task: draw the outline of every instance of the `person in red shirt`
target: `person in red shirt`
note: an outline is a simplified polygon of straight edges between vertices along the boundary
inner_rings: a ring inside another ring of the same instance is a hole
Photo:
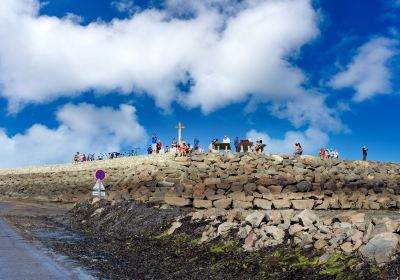
[[[320,158],[323,159],[326,157],[326,153],[324,148],[321,148],[320,151]]]

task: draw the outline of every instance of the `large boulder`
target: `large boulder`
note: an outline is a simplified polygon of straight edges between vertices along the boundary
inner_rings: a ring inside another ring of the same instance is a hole
[[[366,245],[362,247],[360,251],[363,257],[369,260],[375,261],[376,263],[381,264],[385,263],[391,260],[392,257],[395,253],[397,249],[399,241],[399,235],[392,233],[384,232],[386,233],[381,233],[372,238]]]

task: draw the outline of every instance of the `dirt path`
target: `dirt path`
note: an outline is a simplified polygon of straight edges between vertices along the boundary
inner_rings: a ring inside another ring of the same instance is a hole
[[[65,257],[47,252],[42,248],[35,246],[9,225],[7,224],[2,216],[12,205],[7,203],[0,202],[0,278],[4,280],[13,279],[35,280],[39,279],[43,280],[50,279],[96,279],[87,272],[75,265]],[[16,205],[17,210],[22,211],[23,207]],[[25,207],[25,211],[29,211],[29,207]],[[35,212],[31,210],[31,214]]]

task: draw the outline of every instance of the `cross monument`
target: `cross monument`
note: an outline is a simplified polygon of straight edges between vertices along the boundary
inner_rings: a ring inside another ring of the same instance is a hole
[[[178,144],[180,145],[182,141],[182,129],[186,128],[181,124],[181,123],[180,121],[176,127],[178,130]]]

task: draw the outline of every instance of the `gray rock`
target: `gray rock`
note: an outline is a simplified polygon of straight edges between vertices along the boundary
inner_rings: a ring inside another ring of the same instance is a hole
[[[212,185],[216,185],[221,183],[221,179],[219,178],[206,178],[204,182],[206,186]]]
[[[370,222],[369,222],[366,227],[365,233],[363,239],[363,243],[367,243],[370,239],[371,233],[373,229],[373,224]]]
[[[376,263],[381,264],[386,263],[391,260],[392,257],[395,253],[397,249],[399,241],[399,237],[397,234],[385,232],[377,235],[373,238],[364,246],[360,250],[360,252],[364,258],[375,261]]]
[[[280,211],[276,210],[269,210],[265,212],[265,217],[268,222],[273,225],[277,225],[281,223],[281,215]]]
[[[246,221],[252,225],[254,227],[259,227],[260,223],[261,223],[265,216],[265,213],[264,213],[260,211],[255,211],[249,215],[245,218],[245,222]]]
[[[191,201],[189,199],[180,197],[174,197],[166,196],[165,199],[165,203],[166,203],[173,206],[186,206],[191,205]]]
[[[312,211],[308,209],[306,209],[304,210],[292,218],[292,221],[297,222],[298,222],[303,226],[307,228],[314,228],[314,223],[318,223],[319,221],[319,219],[316,214]]]
[[[255,191],[257,187],[255,183],[249,183],[245,185],[244,184],[244,189],[245,193],[251,193]]]
[[[210,200],[195,200],[197,199],[193,200],[193,206],[196,208],[211,208],[212,206],[212,201]]]
[[[246,200],[245,198],[245,194],[244,192],[236,191],[234,192],[233,192],[229,194],[228,193],[228,197],[229,197],[235,200],[245,201]]]
[[[282,240],[284,238],[285,234],[284,230],[281,229],[275,226],[265,226],[264,230],[267,235],[271,236],[276,240]]]
[[[174,222],[167,232],[168,235],[170,235],[174,233],[176,229],[180,228],[182,225],[182,223],[177,221],[178,222]]]
[[[296,185],[297,191],[302,192],[307,192],[311,190],[312,186],[313,185],[309,182],[307,181],[303,181],[301,182],[300,182]]]
[[[294,224],[289,227],[289,235],[293,236],[294,235],[299,232],[304,231],[302,230],[306,230],[307,229],[299,224]]]
[[[228,199],[223,199],[217,200],[213,202],[214,207],[220,209],[225,209],[229,208],[232,202],[232,198],[226,198]]]
[[[314,200],[310,199],[304,199],[302,200],[292,200],[291,202],[293,206],[294,209],[299,210],[308,209],[312,209],[314,205]]]
[[[237,225],[236,223],[230,222],[225,222],[221,224],[218,227],[217,234],[220,235],[224,235],[228,233],[231,229],[236,227]]]
[[[275,200],[272,201],[272,203],[276,209],[285,209],[290,208],[291,204],[290,200],[286,198],[283,199]]]
[[[253,206],[252,202],[237,200],[233,200],[233,208],[238,209],[249,209],[253,207]]]
[[[269,201],[264,199],[257,198],[255,199],[254,200],[254,206],[255,206],[262,209],[269,210],[270,210],[272,206],[272,202]]]

